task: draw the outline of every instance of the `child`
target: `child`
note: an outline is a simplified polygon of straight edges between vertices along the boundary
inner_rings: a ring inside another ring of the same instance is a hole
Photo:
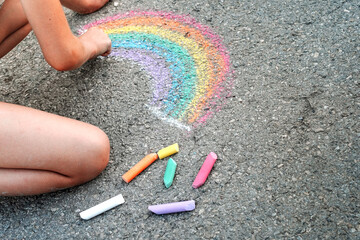
[[[109,158],[110,147],[108,138],[104,132],[98,128],[89,124],[26,107],[0,102],[0,196],[32,195],[55,191],[84,183],[96,177],[107,165]],[[79,37],[75,37],[71,32],[64,14],[61,4],[80,13],[90,13],[102,7],[109,0],[5,0],[0,6],[0,58],[12,49],[33,29],[46,60],[51,66],[60,71],[74,69],[79,67],[88,60],[99,55],[107,55],[111,48],[111,42],[107,35],[98,28],[89,29],[86,33]]]
[[[102,54],[106,55],[110,53],[111,45],[111,41],[107,35],[101,30],[97,28],[89,29],[86,33],[79,37],[75,37],[72,33],[65,17],[61,4],[82,13],[90,13],[102,7],[108,0],[6,0],[2,5],[0,9],[0,57],[4,56],[22,40],[26,37],[31,30],[34,31],[46,60],[52,67],[60,71],[71,70],[79,67],[88,60]]]

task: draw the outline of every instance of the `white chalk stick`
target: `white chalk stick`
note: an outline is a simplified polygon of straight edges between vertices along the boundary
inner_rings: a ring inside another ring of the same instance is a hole
[[[125,201],[122,195],[120,194],[99,204],[84,211],[80,213],[80,217],[85,220],[88,220],[100,214],[117,206],[124,203]]]

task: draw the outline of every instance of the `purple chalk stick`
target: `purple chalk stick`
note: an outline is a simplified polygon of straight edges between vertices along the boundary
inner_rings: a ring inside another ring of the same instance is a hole
[[[194,189],[195,188],[198,188],[204,184],[213,167],[214,164],[217,159],[217,155],[215,153],[211,152],[207,157],[197,175],[192,185]]]
[[[148,209],[154,213],[157,214],[165,214],[181,212],[187,211],[191,211],[195,209],[195,202],[194,200],[190,200],[188,201],[176,202],[164,204],[154,205],[149,206]]]

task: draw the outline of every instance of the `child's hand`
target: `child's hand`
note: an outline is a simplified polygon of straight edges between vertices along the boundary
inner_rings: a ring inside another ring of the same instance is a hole
[[[99,55],[106,56],[110,54],[111,50],[111,41],[107,34],[103,32],[100,28],[95,27],[91,27],[93,28],[88,29],[88,31],[78,38],[83,42],[85,49],[85,51],[90,53],[89,59],[93,58]]]

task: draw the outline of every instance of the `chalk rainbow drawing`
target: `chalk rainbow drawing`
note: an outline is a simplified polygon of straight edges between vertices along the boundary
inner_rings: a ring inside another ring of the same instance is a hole
[[[122,58],[130,60],[141,66],[151,78],[153,90],[153,97],[148,106],[153,114],[171,124],[189,131],[195,127],[202,125],[216,112],[220,110],[225,98],[230,92],[232,84],[229,56],[227,51],[222,42],[221,38],[208,27],[199,23],[192,17],[185,15],[178,15],[168,12],[132,11],[102,19],[86,25],[79,30],[80,34],[85,32],[88,28],[96,26],[104,30],[109,36],[112,41],[112,53],[108,56]]]

